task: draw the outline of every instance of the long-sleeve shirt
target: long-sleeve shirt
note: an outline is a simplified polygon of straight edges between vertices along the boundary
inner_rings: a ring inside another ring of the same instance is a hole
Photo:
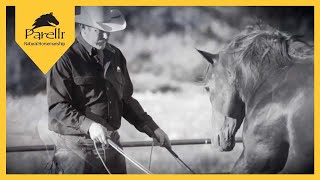
[[[123,117],[140,131],[147,133],[150,137],[153,136],[153,131],[159,127],[148,114],[143,109],[137,100],[132,97],[133,87],[127,68],[125,58],[119,49],[109,43],[104,49],[99,51],[95,56],[91,53],[92,47],[84,41],[80,34],[75,42],[52,68],[49,72],[47,78],[47,86],[49,117],[49,129],[63,135],[79,135],[88,134],[89,127],[94,122],[99,123],[110,130],[118,130],[121,124],[121,117]]]

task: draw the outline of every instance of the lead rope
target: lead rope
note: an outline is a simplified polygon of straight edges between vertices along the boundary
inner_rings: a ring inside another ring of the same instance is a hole
[[[149,167],[148,168],[150,172],[151,170],[152,156],[153,153],[154,141],[152,141],[151,152],[150,151],[149,163]]]
[[[53,155],[52,157],[47,163],[44,168],[44,170],[46,170],[48,174],[56,174],[57,169],[55,157],[56,150],[56,146],[55,145],[53,151]],[[47,150],[47,145],[46,148]]]
[[[107,160],[106,153],[106,145],[102,144],[103,153],[104,157],[104,162],[108,161]]]
[[[107,167],[105,163],[100,154],[96,145],[96,142],[94,142],[94,146],[97,153],[103,165],[109,174],[111,174],[111,173]],[[106,159],[106,156],[104,147],[103,146],[104,152],[104,156]]]

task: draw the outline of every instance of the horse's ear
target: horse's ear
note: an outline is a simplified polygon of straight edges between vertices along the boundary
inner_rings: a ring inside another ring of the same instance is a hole
[[[314,49],[312,45],[310,45],[303,40],[298,37],[292,37],[287,43],[287,51],[290,57],[296,59],[296,60],[313,59],[314,53]]]
[[[53,15],[53,12],[49,13],[52,15]]]
[[[219,58],[219,54],[213,54],[203,51],[202,51],[198,49],[196,49],[210,64],[214,64],[214,62],[216,62]]]

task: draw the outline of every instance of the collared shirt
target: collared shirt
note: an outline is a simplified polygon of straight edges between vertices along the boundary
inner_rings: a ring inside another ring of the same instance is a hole
[[[153,131],[158,128],[157,124],[151,118],[143,109],[137,100],[132,97],[133,89],[126,65],[126,61],[120,50],[113,45],[109,44],[112,50],[106,48],[102,50],[104,63],[109,59],[109,66],[106,68],[106,63],[101,66],[94,58],[90,56],[82,37],[77,37],[75,42],[52,68],[48,74],[47,81],[48,104],[49,112],[49,129],[60,134],[77,135],[88,134],[88,130],[93,121],[101,124],[110,130],[117,130],[121,124],[121,117],[123,117],[140,131],[147,133],[149,136],[153,136]]]

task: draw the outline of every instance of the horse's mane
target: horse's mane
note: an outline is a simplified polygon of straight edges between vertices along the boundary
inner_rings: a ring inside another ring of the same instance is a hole
[[[287,34],[279,31],[267,25],[257,24],[258,25],[249,26],[232,40],[223,50],[226,54],[232,54],[234,62],[237,65],[238,69],[241,73],[242,82],[241,86],[247,89],[254,89],[257,85],[262,76],[267,76],[275,70],[297,63],[313,63],[313,47],[309,45],[297,36],[290,36]]]
[[[34,23],[41,21],[39,20],[43,20],[41,19],[48,15],[50,14],[45,14],[43,15],[42,15],[34,21],[36,22]]]
[[[294,42],[300,42],[300,47],[303,43],[303,46],[312,47],[301,39],[301,36],[291,36],[285,33],[275,29],[267,25],[261,24],[257,24],[252,26],[247,26],[246,29],[239,34],[223,49],[232,53],[238,53],[241,61],[245,59],[253,61],[256,63],[262,63],[265,59],[270,63],[273,59],[279,66],[286,65],[293,63],[304,63],[299,60],[303,59],[307,59],[310,55],[310,51],[305,51],[299,52],[297,48],[289,46]],[[291,56],[295,53],[294,57]],[[312,50],[312,56],[313,54],[313,48]]]
[[[44,14],[40,16],[40,17],[36,19],[33,25],[33,26],[37,26],[41,24],[38,23],[41,23],[44,17],[48,16],[49,15],[51,14],[49,12],[48,14]]]

